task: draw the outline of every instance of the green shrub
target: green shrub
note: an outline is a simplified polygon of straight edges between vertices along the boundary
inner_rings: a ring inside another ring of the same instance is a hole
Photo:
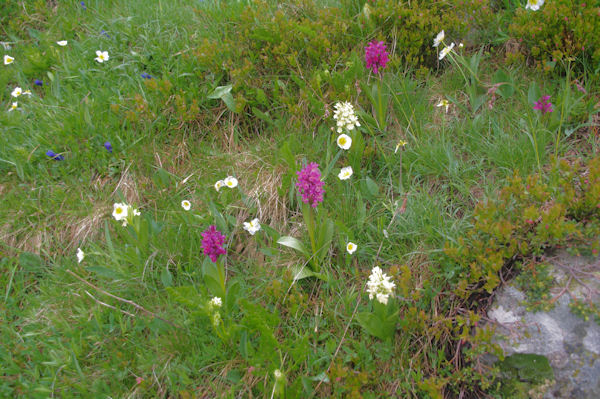
[[[600,29],[600,9],[598,1],[576,0],[554,0],[547,2],[536,12],[520,8],[516,10],[513,21],[509,27],[509,33],[526,46],[528,53],[535,61],[538,68],[545,71],[552,70],[558,62],[570,57],[585,57],[590,59],[595,66],[600,62],[600,39],[597,34]]]

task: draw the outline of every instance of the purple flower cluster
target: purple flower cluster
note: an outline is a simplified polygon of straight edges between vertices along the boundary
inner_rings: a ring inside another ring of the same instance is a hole
[[[303,202],[309,204],[315,209],[319,203],[323,201],[323,196],[325,192],[323,188],[325,183],[321,180],[321,174],[318,168],[318,163],[310,163],[301,170],[297,172],[298,177],[298,181],[296,185],[302,197]]]
[[[226,254],[226,251],[223,247],[226,237],[218,231],[214,225],[210,225],[209,228],[202,233],[203,238],[202,243],[203,250],[205,255],[209,256],[212,262],[216,263],[218,258],[220,254]]]
[[[145,72],[141,74],[141,77],[145,79],[152,79],[152,76]]]
[[[537,110],[540,110],[542,114],[543,115],[547,113],[553,112],[552,103],[549,102],[550,97],[551,96],[548,95],[541,97],[541,99],[535,103],[533,108]]]
[[[365,60],[368,68],[372,70],[376,75],[380,69],[384,69],[386,65],[389,60],[389,55],[386,49],[384,42],[373,41],[368,44],[365,48]]]
[[[104,143],[104,148],[110,153],[112,153],[113,149],[111,143],[107,141],[107,142]]]

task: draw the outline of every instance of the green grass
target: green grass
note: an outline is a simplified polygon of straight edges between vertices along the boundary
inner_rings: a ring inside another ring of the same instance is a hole
[[[337,154],[332,118],[305,112],[300,118],[284,104],[267,105],[271,122],[256,117],[250,107],[237,115],[207,95],[228,80],[222,70],[209,71],[199,66],[196,51],[206,39],[217,39],[232,31],[250,3],[242,1],[86,1],[87,11],[74,1],[48,9],[25,1],[31,12],[19,29],[1,32],[16,62],[0,69],[0,196],[0,341],[0,397],[270,397],[275,390],[274,369],[281,369],[287,377],[285,397],[347,397],[358,392],[365,397],[437,397],[435,385],[456,378],[442,393],[452,398],[462,386],[475,393],[481,386],[456,371],[450,351],[459,338],[450,290],[461,271],[446,262],[444,244],[457,242],[473,224],[474,205],[494,196],[516,169],[524,176],[538,171],[537,160],[521,119],[533,114],[527,95],[532,80],[555,100],[564,89],[562,76],[543,77],[524,67],[509,70],[490,55],[482,62],[480,78],[490,84],[497,69],[507,70],[514,80],[514,95],[498,98],[494,107],[471,112],[462,77],[451,64],[422,78],[398,68],[387,70],[384,79],[390,93],[386,132],[369,133],[364,120],[362,132],[367,148],[351,181],[338,181],[337,172],[350,161],[344,152],[326,179],[325,201],[318,210],[335,221],[334,240],[323,264],[330,278],[293,281],[291,269],[305,259],[275,243],[280,234],[306,238],[294,179],[301,162],[320,162],[321,172]],[[370,307],[363,287],[372,267],[378,265],[398,279],[407,266],[414,290],[400,295],[416,295],[402,312],[423,312],[423,323],[435,324],[437,316],[449,325],[438,330],[401,324],[392,343],[375,339],[359,326],[354,314]],[[227,286],[238,284],[238,302],[228,305],[223,317],[235,339],[221,339],[208,316],[196,307],[213,296],[203,277],[202,231],[214,222],[227,234]],[[139,209],[150,230],[148,241],[112,220],[112,203],[126,201]],[[557,108],[537,135],[541,166],[546,169],[553,155]],[[590,156],[598,149],[598,135],[561,141],[559,156]],[[588,108],[574,110],[566,122],[570,127],[591,116],[598,81],[590,77],[582,101]],[[19,111],[7,113],[15,85],[35,92],[31,97],[18,97]],[[239,178],[239,189],[215,191],[212,185],[230,174]],[[247,235],[241,223],[256,216],[264,226],[258,238]],[[368,116],[372,110],[366,96],[347,99]],[[337,80],[354,67],[341,62],[330,70]],[[298,89],[290,76],[279,76],[281,91]],[[448,113],[434,105],[447,95],[456,99]],[[358,42],[347,57],[361,63],[364,43]],[[108,50],[111,59],[102,65],[94,61],[96,50]],[[361,1],[346,2],[348,16],[361,13]],[[359,245],[352,257],[344,249],[349,239]],[[66,157],[57,162],[44,155],[49,149]],[[79,265],[74,254],[79,246],[87,255]],[[184,212],[179,203],[190,199],[193,211]],[[399,153],[393,152],[399,139],[409,142]],[[296,92],[297,101],[306,111],[308,102]],[[153,76],[152,82],[140,78],[143,71]],[[102,147],[105,141],[112,143],[112,154]],[[70,41],[65,48],[54,43],[63,39]],[[34,79],[42,79],[43,87],[33,86]],[[128,110],[141,119],[127,119]],[[14,19],[19,11],[7,7]],[[199,110],[189,111],[194,99]],[[305,83],[314,75],[307,69]]]

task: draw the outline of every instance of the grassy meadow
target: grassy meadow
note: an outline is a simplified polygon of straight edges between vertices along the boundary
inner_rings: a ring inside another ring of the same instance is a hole
[[[531,273],[532,291],[542,301],[549,296],[534,283],[545,251],[560,245],[584,256],[600,250],[600,171],[598,121],[598,66],[592,42],[583,53],[562,54],[550,62],[515,34],[522,31],[509,25],[527,18],[531,25],[554,6],[546,4],[534,12],[518,2],[465,1],[459,5],[353,0],[104,0],[72,1],[14,0],[1,6],[0,122],[0,397],[15,398],[311,398],[513,398],[523,389],[480,361],[482,354],[496,351],[489,328],[480,328],[495,290],[518,273]],[[389,58],[376,72],[365,63],[365,45],[382,40]],[[336,124],[336,104],[348,102],[358,123]],[[437,48],[431,45],[442,28],[446,36]],[[347,150],[339,140],[342,133],[352,140]],[[314,161],[319,171],[298,173]],[[207,238],[210,225],[225,236],[213,235]],[[213,262],[207,253],[224,248]],[[309,190],[325,190],[322,200]],[[247,227],[256,218],[261,229]],[[386,274],[375,279],[374,267]],[[350,165],[351,177],[340,174]]]

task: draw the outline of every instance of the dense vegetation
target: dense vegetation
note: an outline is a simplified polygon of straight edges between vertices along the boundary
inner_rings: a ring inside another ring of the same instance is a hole
[[[3,49],[0,71],[0,264],[0,362],[0,397],[65,397],[384,397],[425,398],[514,397],[514,384],[480,361],[484,353],[500,354],[484,321],[491,293],[520,273],[536,306],[550,299],[542,255],[558,245],[584,257],[600,251],[600,137],[598,131],[599,3],[574,0],[503,1],[273,0],[110,0],[70,1],[18,0],[0,4],[0,39]],[[581,314],[599,313],[583,304]]]

